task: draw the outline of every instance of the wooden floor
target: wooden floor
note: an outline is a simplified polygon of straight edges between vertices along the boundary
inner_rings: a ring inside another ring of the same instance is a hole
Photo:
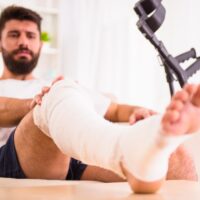
[[[77,181],[53,181],[31,180],[24,180],[6,179],[0,178],[0,200],[31,200],[35,199],[40,200],[200,200],[200,182],[178,181],[167,181],[163,186],[160,191],[155,194],[151,195],[139,195],[132,193],[127,183],[101,183],[97,182]]]

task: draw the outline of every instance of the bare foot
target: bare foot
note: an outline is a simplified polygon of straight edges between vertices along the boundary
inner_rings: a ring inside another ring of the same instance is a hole
[[[167,108],[162,120],[162,126],[164,133],[164,134],[171,135],[182,135],[187,133],[191,133],[195,132],[200,129],[200,86],[194,85],[186,85],[183,89],[175,94],[170,104]]]
[[[176,93],[173,98],[170,104],[167,108],[165,113],[163,116],[161,126],[162,126],[163,134],[173,136],[177,136],[184,135],[188,133],[193,133],[200,129],[200,86],[192,85],[186,85],[181,91]],[[157,191],[161,186],[165,178],[165,171],[167,174],[167,168],[170,155],[179,144],[180,140],[175,140],[175,143],[172,143],[172,146],[167,144],[163,146],[159,146],[153,147],[148,149],[148,153],[143,155],[139,163],[134,163],[145,170],[140,174],[140,179],[137,178],[136,174],[131,173],[127,167],[122,163],[122,168],[125,175],[131,187],[135,193],[153,193]],[[147,172],[153,173],[157,175],[159,173],[157,166],[159,166],[160,173],[161,175],[150,181],[147,179],[143,179],[143,175]]]

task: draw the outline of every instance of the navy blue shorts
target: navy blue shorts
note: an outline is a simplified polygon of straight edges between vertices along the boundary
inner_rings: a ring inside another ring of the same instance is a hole
[[[23,172],[19,163],[15,148],[14,141],[14,135],[15,131],[13,131],[10,136],[6,144],[0,148],[0,177],[14,178],[18,178],[21,179],[26,178],[25,174]],[[69,170],[67,175],[66,180],[80,180],[81,177],[83,173],[87,166],[79,161],[72,158],[70,161],[70,163]]]

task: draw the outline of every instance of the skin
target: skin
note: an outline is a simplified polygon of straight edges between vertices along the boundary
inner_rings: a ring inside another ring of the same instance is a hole
[[[38,53],[42,46],[42,43],[40,39],[40,34],[36,24],[33,22],[25,20],[21,21],[17,20],[9,20],[9,21],[5,23],[5,26],[1,34],[0,47],[1,49],[2,47],[5,49],[9,52],[13,52],[12,51],[17,49],[21,46],[27,47],[29,49],[34,53]],[[11,78],[19,80],[25,80],[32,79],[34,78],[32,73],[24,75],[16,75],[9,71],[7,67],[4,64],[3,73],[0,79],[6,79]],[[21,52],[14,56],[14,59],[20,59],[22,56],[29,60],[32,58],[30,54],[25,51]]]

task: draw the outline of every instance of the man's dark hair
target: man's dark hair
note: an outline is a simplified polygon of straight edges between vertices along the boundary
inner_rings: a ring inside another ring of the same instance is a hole
[[[41,34],[41,24],[42,18],[39,14],[32,10],[24,7],[12,5],[7,7],[1,12],[0,19],[0,38],[3,30],[6,23],[7,22],[10,20],[21,20],[19,21],[26,20],[31,21],[37,24],[38,29]]]

